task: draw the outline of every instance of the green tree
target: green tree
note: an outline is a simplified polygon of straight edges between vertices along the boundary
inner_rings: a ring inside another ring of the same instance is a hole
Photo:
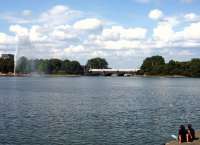
[[[16,72],[19,73],[24,73],[24,74],[32,72],[31,71],[29,61],[26,57],[23,56],[21,57],[17,60]]]
[[[168,75],[173,75],[173,72],[176,67],[176,62],[174,60],[170,60],[165,66],[163,72],[164,70],[163,74]]]
[[[83,68],[78,61],[73,61],[65,60],[64,63],[64,70],[66,74],[83,74]]]
[[[45,59],[46,60],[42,59],[38,59],[40,60],[35,60],[35,68],[38,73],[43,73],[48,74],[49,72],[48,66],[49,62],[49,60]]]
[[[191,76],[194,77],[200,77],[200,59],[199,59],[195,58],[197,59],[192,59],[189,63],[189,71],[191,72]]]
[[[61,68],[62,64],[62,61],[59,59],[50,59],[48,65],[48,70],[50,74],[55,74],[59,72]]]
[[[108,68],[108,64],[106,60],[107,59],[96,57],[98,58],[93,58],[89,60],[88,61],[86,65],[86,68],[89,69],[107,69]]]
[[[67,71],[70,65],[70,60],[66,59],[62,62],[62,64],[61,68],[64,72],[68,72]]]
[[[141,69],[144,73],[155,74],[160,74],[162,72],[163,68],[164,64],[165,66],[165,61],[163,57],[161,56],[151,56],[153,57],[149,57],[144,60],[142,66],[141,65]]]

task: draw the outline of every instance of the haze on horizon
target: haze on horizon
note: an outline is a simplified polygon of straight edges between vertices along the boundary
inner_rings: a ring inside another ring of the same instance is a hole
[[[8,0],[1,3],[0,8],[0,54],[5,53],[15,53],[17,47],[19,50],[18,54],[32,58],[65,58],[78,60],[80,63],[85,64],[87,60],[93,57],[103,57],[108,60],[110,67],[117,68],[136,68],[140,66],[144,58],[153,55],[161,55],[166,58],[166,61],[173,59],[182,61],[200,57],[200,1],[196,0],[177,0],[175,3],[174,0],[103,0],[56,0],[52,1],[46,0],[41,1],[39,0]]]

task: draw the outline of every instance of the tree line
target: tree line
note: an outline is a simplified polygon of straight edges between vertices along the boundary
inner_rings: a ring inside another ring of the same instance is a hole
[[[23,56],[18,59],[16,69],[16,73],[29,74],[27,73],[36,72],[42,74],[65,74],[78,75],[82,75],[90,69],[92,68],[99,69],[104,69],[108,67],[108,65],[107,61],[103,58],[98,58],[100,57],[89,59],[86,64],[87,65],[81,65],[78,61],[74,60],[70,61],[72,60],[65,59],[65,60],[58,59],[52,58],[54,59],[29,59]]]
[[[41,74],[66,74],[79,75],[88,74],[89,69],[107,69],[108,67],[108,62],[103,58],[98,57],[90,59],[89,59],[85,65],[81,65],[78,61],[74,60],[69,60],[67,59],[63,60],[54,58],[50,59],[29,59],[23,56],[17,60],[16,73],[26,74],[34,72]],[[182,62],[178,61],[172,60],[166,63],[164,58],[161,56],[156,55],[158,56],[147,57],[143,62],[137,74],[142,75],[167,75],[171,76],[174,75],[178,75],[190,77],[200,77],[200,59],[198,58],[194,58],[189,61]],[[10,54],[4,54],[0,59],[0,72],[3,73],[13,73],[14,71],[14,55]]]
[[[162,56],[151,56],[153,57],[149,57],[144,60],[142,65],[140,68],[139,74],[152,75],[170,75],[168,76],[177,75],[191,77],[200,77],[200,59],[198,58],[194,58],[189,61],[182,62],[173,60],[170,60],[167,64]]]

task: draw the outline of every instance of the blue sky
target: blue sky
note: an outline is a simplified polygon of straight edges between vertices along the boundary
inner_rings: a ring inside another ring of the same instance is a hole
[[[165,0],[50,0],[8,0],[0,3],[0,53],[14,53],[18,47],[18,55],[26,55],[27,57],[48,58],[56,57],[64,59],[66,58],[79,60],[83,65],[89,58],[96,57],[105,57],[108,61],[111,67],[118,68],[134,68],[139,67],[145,57],[158,54],[164,56],[168,62],[169,59],[184,60],[188,60],[194,57],[200,57],[200,1],[196,0]]]
[[[191,12],[200,13],[200,1],[196,0],[189,2],[185,2],[181,0],[149,0],[149,2],[143,2],[139,0],[50,0],[52,1],[46,0],[14,0],[8,0],[3,2],[0,6],[0,12],[4,13],[5,12],[20,12],[26,9],[33,10],[34,14],[38,14],[45,10],[47,10],[52,7],[56,5],[61,5],[59,4],[70,6],[71,8],[94,14],[101,17],[111,20],[126,26],[142,26],[151,27],[154,23],[146,18],[150,10],[157,8],[162,10],[166,13],[170,15],[179,15],[183,13],[183,12],[187,13]],[[2,24],[6,22],[1,21]]]

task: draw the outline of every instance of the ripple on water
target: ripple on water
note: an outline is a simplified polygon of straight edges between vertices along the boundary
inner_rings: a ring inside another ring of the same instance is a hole
[[[199,121],[200,108],[198,102],[200,102],[200,83],[199,79],[191,79],[183,78],[179,79],[161,78],[121,78],[115,77],[111,78],[95,77],[75,77],[71,78],[47,77],[33,78],[0,78],[0,144],[19,145],[42,145],[46,144],[51,145],[132,145],[159,145],[170,140],[171,134],[176,134],[178,126],[183,123],[184,124],[191,122],[195,128],[200,128]]]

